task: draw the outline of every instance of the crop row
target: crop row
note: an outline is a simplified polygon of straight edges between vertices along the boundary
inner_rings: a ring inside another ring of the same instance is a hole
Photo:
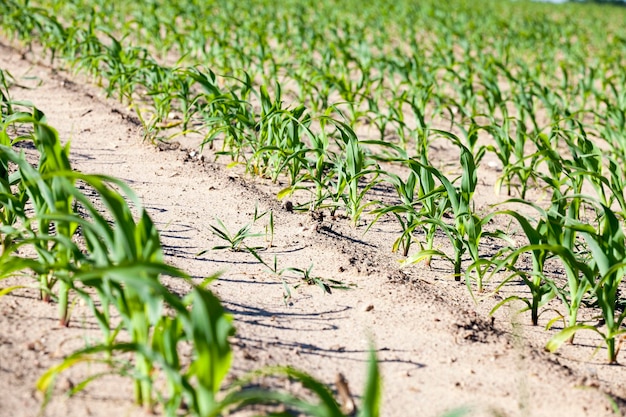
[[[373,222],[392,214],[401,227],[392,250],[402,250],[406,265],[439,257],[450,261],[455,279],[465,279],[471,291],[483,292],[485,280],[504,275],[495,290],[514,280],[525,283],[530,296],[506,298],[501,304],[522,298],[535,325],[544,304],[558,298],[564,329],[552,337],[547,347],[555,349],[581,329],[598,332],[606,344],[609,362],[616,362],[626,314],[620,289],[625,271],[623,222],[626,210],[624,165],[626,161],[626,75],[623,70],[625,42],[614,20],[596,14],[600,9],[586,8],[584,17],[563,11],[563,18],[548,14],[546,6],[532,6],[537,16],[493,2],[480,10],[461,1],[453,14],[428,2],[411,9],[407,1],[383,11],[372,2],[360,7],[359,19],[333,2],[288,2],[279,6],[257,0],[235,7],[229,2],[214,2],[209,8],[191,1],[171,5],[154,2],[115,7],[106,2],[41,2],[45,9],[7,1],[2,19],[5,30],[73,70],[82,71],[138,113],[149,139],[166,139],[181,135],[201,135],[203,147],[214,148],[216,157],[227,156],[251,173],[287,183],[277,197],[304,192],[310,196],[301,209],[344,211],[357,227],[365,214],[373,215]],[[474,197],[484,156],[493,154],[503,166],[496,187],[519,195],[485,211],[476,209]],[[431,144],[440,139],[457,149],[458,171],[452,175],[443,172],[431,158]],[[593,326],[577,318],[582,304],[597,307],[604,326]],[[385,183],[397,191],[393,204],[372,198],[372,188]],[[500,248],[495,255],[486,255],[482,245],[486,237],[497,239]],[[526,198],[530,189],[539,189],[549,197],[543,206]],[[506,230],[493,230],[495,218],[506,218],[517,227]],[[436,248],[433,241],[440,234],[450,241],[449,249]],[[548,262],[559,264],[562,275],[547,271]],[[519,246],[509,237],[520,233],[526,242]],[[387,163],[397,165],[401,174],[390,174]],[[526,210],[513,210],[514,203],[523,205]]]

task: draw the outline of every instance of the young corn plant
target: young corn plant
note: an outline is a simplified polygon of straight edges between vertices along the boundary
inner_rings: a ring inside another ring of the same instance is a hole
[[[14,112],[13,110],[13,106],[9,91],[9,87],[14,84],[14,80],[11,74],[7,71],[0,69],[0,120],[4,121],[5,117],[10,115]]]
[[[215,235],[228,243],[228,245],[213,246],[212,250],[228,249],[234,251],[240,251],[242,247],[244,240],[250,237],[257,237],[261,235],[250,233],[251,224],[248,224],[239,229],[235,234],[231,234],[223,223],[217,218],[218,226],[211,226],[212,232]],[[201,251],[199,255],[204,254]]]
[[[402,229],[402,233],[393,244],[392,252],[402,248],[403,256],[408,256],[410,248],[415,238],[414,234],[417,229],[421,229],[425,235],[424,242],[418,241],[420,248],[419,254],[414,262],[425,259],[426,264],[430,266],[430,258],[433,254],[435,233],[449,205],[445,189],[442,185],[436,187],[436,177],[428,164],[426,155],[422,153],[419,161],[414,159],[408,159],[402,162],[411,169],[406,181],[394,174],[386,173],[388,180],[394,187],[400,199],[400,204],[389,205],[373,210],[371,214],[376,214],[376,219],[371,223],[369,228],[384,214],[392,213],[400,223]],[[435,254],[442,255],[441,251]]]
[[[602,203],[609,207],[613,207],[616,204],[620,209],[619,213],[622,218],[626,218],[626,198],[625,194],[626,190],[626,173],[622,165],[618,163],[613,158],[607,158],[608,162],[608,171],[609,175],[606,181],[606,188],[609,188],[610,194],[606,200],[606,204],[603,200]],[[600,175],[600,181],[603,181],[604,176]]]
[[[5,252],[14,241],[19,237],[21,231],[20,222],[23,226],[27,219],[26,208],[26,204],[28,200],[28,195],[25,191],[21,181],[20,173],[13,170],[11,166],[11,158],[2,158],[0,161],[0,241],[2,252]],[[17,111],[19,107],[11,101],[8,90],[9,74],[0,70],[0,80],[3,84],[0,87],[0,105],[1,107],[0,122],[3,128],[0,132],[0,145],[9,148],[15,143],[9,134],[11,124],[4,122]]]
[[[528,188],[533,184],[535,169],[539,163],[539,156],[534,152],[528,153],[527,145],[530,141],[530,136],[526,131],[521,120],[508,116],[508,112],[505,107],[503,111],[504,115],[501,121],[497,119],[493,119],[491,123],[480,128],[489,133],[494,140],[496,146],[490,145],[486,145],[485,150],[493,152],[501,162],[503,167],[502,173],[496,182],[495,187],[498,192],[504,185],[506,187],[507,195],[511,195],[512,189],[517,187],[521,198],[525,198]]]
[[[350,289],[350,287],[345,285],[340,281],[332,279],[328,279],[317,276],[312,273],[313,269],[313,263],[306,269],[294,267],[290,267],[282,269],[280,273],[282,275],[287,272],[291,272],[297,274],[303,282],[309,285],[316,285],[320,287],[324,292],[328,294],[332,294],[332,289]]]
[[[626,330],[623,326],[626,313],[618,308],[619,301],[619,289],[626,270],[626,243],[622,225],[610,208],[603,206],[599,230],[589,225],[578,224],[570,226],[582,235],[589,248],[593,259],[581,269],[587,285],[596,299],[601,311],[605,330],[586,324],[573,324],[565,328],[551,339],[547,346],[550,351],[556,350],[564,341],[572,339],[575,333],[581,330],[590,330],[599,334],[604,341],[607,349],[607,359],[610,364],[617,363],[617,356],[620,350],[615,340],[621,335],[626,334]]]
[[[549,254],[545,247],[548,241],[546,220],[541,219],[534,228],[526,216],[510,209],[495,213],[510,216],[517,220],[530,244],[514,251],[503,259],[494,260],[495,267],[493,273],[497,272],[502,269],[513,272],[510,276],[502,280],[496,289],[496,292],[515,277],[521,278],[530,291],[530,299],[525,298],[515,295],[508,297],[496,304],[491,311],[491,315],[502,306],[508,303],[518,300],[523,302],[531,313],[531,324],[538,325],[540,308],[555,297],[554,286],[545,275],[544,266]],[[532,270],[530,271],[515,266],[518,257],[524,253],[530,253],[532,258]]]
[[[393,205],[387,205],[372,211],[376,218],[370,225],[368,229],[385,214],[392,213],[401,225],[402,233],[394,242],[392,248],[392,252],[397,252],[401,247],[403,256],[407,256],[414,239],[413,233],[419,224],[420,218],[420,214],[416,206],[415,195],[415,191],[417,184],[417,177],[414,171],[411,171],[405,181],[395,174],[388,173],[386,181],[390,182],[396,190],[400,199],[400,203]]]
[[[23,215],[20,205],[29,201],[32,205],[35,214],[23,224],[28,230],[28,234],[35,239],[34,247],[42,263],[48,265],[48,270],[40,270],[39,281],[42,300],[49,301],[53,295],[58,299],[60,324],[69,325],[68,298],[71,285],[71,272],[67,269],[71,263],[76,262],[75,256],[80,253],[73,248],[68,248],[61,240],[71,241],[78,228],[77,222],[61,220],[64,215],[71,215],[74,210],[74,200],[71,194],[73,179],[65,174],[72,170],[68,158],[69,146],[62,147],[55,130],[44,123],[45,119],[43,114],[34,107],[31,114],[19,112],[5,118],[0,140],[1,143],[14,143],[20,141],[29,140],[33,142],[40,155],[38,169],[31,166],[25,159],[5,147],[3,151],[4,159],[12,162],[19,168],[10,181],[5,177],[4,187],[18,183],[18,194],[9,198],[5,206],[17,210],[10,214],[7,220],[15,222],[17,214]],[[9,129],[18,125],[32,126],[32,133],[10,140]],[[53,287],[58,283],[56,290],[53,294]],[[56,216],[53,220],[49,216]]]
[[[459,187],[455,186],[445,175],[432,166],[413,160],[411,162],[426,171],[441,184],[446,193],[436,197],[443,198],[446,203],[442,207],[448,210],[455,220],[452,224],[443,221],[444,213],[437,213],[437,216],[425,218],[423,221],[443,231],[448,237],[453,247],[453,254],[450,256],[439,250],[428,249],[419,251],[407,259],[405,263],[414,263],[433,256],[441,256],[451,261],[454,268],[454,277],[458,282],[462,276],[461,270],[463,254],[468,250],[477,273],[476,278],[478,290],[482,292],[482,280],[486,270],[479,254],[479,243],[484,234],[483,227],[490,218],[479,219],[474,212],[472,205],[472,197],[477,183],[476,166],[471,151],[463,145],[457,142],[461,150],[461,166],[463,170],[460,179],[461,183]]]
[[[327,123],[333,123],[329,117],[319,117],[320,128],[320,132],[311,136],[311,145],[308,154],[310,155],[306,167],[306,171],[302,178],[302,182],[311,182],[314,186],[306,188],[311,192],[312,196],[309,208],[312,211],[317,210],[326,206],[325,201],[331,198],[332,192],[330,191],[335,173],[332,162],[337,157],[330,149],[330,135],[326,130]],[[279,194],[279,198],[283,197],[286,191],[293,192],[287,188]]]
[[[569,327],[577,323],[578,311],[590,288],[581,275],[588,270],[580,258],[576,230],[569,226],[579,222],[582,197],[576,195],[569,197],[562,196],[555,188],[553,194],[552,205],[547,211],[537,205],[524,200],[514,199],[507,201],[524,204],[536,210],[540,217],[534,227],[524,215],[511,210],[505,210],[497,213],[510,216],[519,222],[528,244],[513,250],[503,259],[493,261],[498,264],[497,271],[503,267],[514,272],[509,278],[520,277],[528,287],[531,293],[531,300],[524,300],[531,312],[531,321],[534,326],[538,323],[539,308],[556,295],[567,309],[567,320]],[[546,261],[555,257],[559,259],[565,271],[567,282],[566,286],[559,286],[555,279],[545,274]],[[521,253],[531,253],[533,269],[529,272],[514,266]],[[505,300],[494,307],[494,312],[497,308],[511,300]],[[506,283],[508,279],[503,281],[502,285]]]
[[[257,204],[255,208],[252,221],[242,227],[235,233],[230,232],[223,222],[220,219],[216,219],[218,225],[210,225],[211,231],[216,237],[228,243],[225,245],[218,245],[213,247],[212,250],[222,250],[227,249],[231,251],[238,252],[263,249],[263,246],[249,246],[244,243],[247,239],[264,236],[267,243],[267,247],[271,247],[273,242],[274,232],[274,218],[273,211],[269,210],[264,212],[260,212]],[[267,215],[268,220],[265,226],[265,233],[253,233],[251,230],[256,223]],[[204,249],[195,256],[200,256],[209,251]]]
[[[359,220],[365,209],[373,203],[365,200],[368,192],[380,182],[378,178],[380,171],[379,167],[369,158],[352,129],[342,123],[337,126],[341,133],[343,141],[341,145],[345,154],[338,156],[334,163],[334,170],[336,174],[336,180],[333,198],[336,205],[333,211],[339,206],[339,201],[341,201],[354,226],[358,225]]]
[[[236,233],[232,234],[220,219],[216,219],[217,223],[217,226],[213,225],[210,226],[212,234],[228,243],[225,245],[218,245],[213,247],[212,250],[220,250],[227,249],[236,252],[246,251],[249,248],[243,243],[248,239],[263,236],[263,234],[251,232],[251,229],[254,224],[254,221],[243,226]],[[200,256],[204,254],[209,250],[203,250],[196,255]],[[252,249],[259,249],[263,247],[255,247]]]
[[[332,189],[336,187],[337,172],[336,167],[336,161],[340,159],[341,149],[338,153],[331,148],[331,139],[337,140],[336,135],[343,136],[342,129],[346,126],[338,122],[329,115],[330,109],[325,114],[316,118],[315,121],[319,123],[319,132],[314,132],[307,126],[303,128],[310,143],[298,157],[305,158],[300,164],[303,171],[300,176],[298,181],[279,191],[277,199],[283,199],[298,190],[306,191],[311,194],[311,199],[308,203],[308,209],[311,211],[328,208],[334,211],[338,208],[339,197],[335,196]],[[338,145],[342,149],[342,141]]]
[[[314,137],[309,129],[311,118],[304,106],[299,106],[293,110],[283,109],[280,93],[280,88],[277,84],[276,91],[276,99],[272,101],[265,87],[261,87],[261,95],[262,111],[260,120],[258,124],[258,142],[253,145],[254,153],[247,163],[248,170],[258,175],[269,175],[272,181],[276,182],[281,174],[286,172],[289,178],[289,185],[294,186],[302,180],[302,172],[308,164],[306,155],[309,151],[308,147],[302,140],[304,136]]]
[[[9,168],[8,164],[9,160],[0,160],[0,235],[1,251],[4,252],[19,238],[21,231],[20,222],[24,222],[27,218],[26,209],[26,204],[28,200],[28,195],[18,183],[20,179],[14,175],[8,175]]]
[[[256,116],[252,110],[252,106],[246,99],[252,87],[251,82],[246,73],[244,80],[240,82],[241,90],[239,94],[232,88],[228,91],[224,91],[219,85],[217,77],[214,72],[209,69],[202,71],[198,68],[188,68],[183,74],[193,80],[193,87],[201,89],[201,93],[193,100],[195,112],[201,120],[204,138],[200,146],[201,150],[206,145],[213,150],[214,142],[221,134],[223,143],[221,149],[215,155],[228,155],[236,164],[243,158],[249,141],[256,136]]]

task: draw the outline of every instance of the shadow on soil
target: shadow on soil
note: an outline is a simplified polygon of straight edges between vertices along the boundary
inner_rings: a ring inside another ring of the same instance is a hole
[[[238,303],[222,301],[225,307],[235,318],[235,322],[259,327],[258,337],[246,336],[236,336],[233,344],[260,352],[281,350],[288,355],[310,355],[325,358],[339,358],[343,361],[348,360],[363,363],[367,362],[367,349],[352,349],[338,344],[328,347],[305,342],[266,338],[262,337],[262,328],[271,328],[283,331],[297,331],[301,336],[303,332],[335,331],[340,329],[335,325],[328,322],[330,317],[337,318],[352,309],[346,306],[334,309],[312,313],[296,313],[277,311],[247,306]],[[412,370],[421,369],[427,365],[402,357],[412,355],[411,351],[383,347],[376,350],[379,363],[398,363],[410,365]]]

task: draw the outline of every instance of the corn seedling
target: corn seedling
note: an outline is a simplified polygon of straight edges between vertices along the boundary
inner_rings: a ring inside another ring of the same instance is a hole
[[[308,285],[316,285],[320,287],[325,293],[332,294],[332,289],[349,289],[350,287],[345,285],[340,281],[332,279],[326,279],[312,274],[313,264],[311,264],[307,269],[303,269],[294,267],[283,268],[280,272],[281,276],[282,275],[287,272],[295,273],[299,276],[302,281]]]
[[[344,125],[340,129],[342,136],[345,153],[345,159],[336,159],[334,169],[337,175],[333,199],[334,199],[337,205],[341,200],[354,225],[356,226],[364,210],[373,203],[364,201],[369,190],[373,188],[379,182],[378,177],[380,172],[379,167],[369,159],[354,133],[349,127]],[[360,185],[363,181],[367,182],[364,185]]]
[[[251,229],[254,224],[254,222],[245,225],[239,229],[236,233],[232,234],[220,219],[216,219],[217,223],[217,226],[211,225],[211,231],[214,235],[228,243],[227,245],[219,245],[212,247],[212,250],[221,250],[226,249],[237,252],[242,251],[246,249],[244,242],[246,239],[263,236],[261,233],[252,233]],[[196,255],[200,256],[204,254],[209,250],[203,250]],[[256,247],[253,249],[258,249],[261,247]]]
[[[457,188],[448,178],[435,168],[413,159],[411,163],[424,170],[434,179],[438,181],[445,192],[439,196],[427,194],[431,204],[434,198],[442,198],[445,202],[444,206],[432,205],[440,208],[449,209],[454,219],[454,224],[447,224],[443,219],[444,213],[425,218],[423,222],[439,229],[446,233],[453,247],[453,255],[449,256],[442,251],[430,249],[421,250],[407,259],[405,263],[415,263],[435,255],[444,257],[453,263],[455,280],[461,280],[461,272],[462,256],[468,249],[475,262],[479,261],[478,248],[478,242],[482,234],[482,222],[475,217],[471,209],[472,198],[476,185],[476,168],[472,154],[468,149],[459,143],[461,150],[461,164],[463,171],[461,178],[461,186]],[[477,281],[480,290],[482,290],[482,269],[476,269],[479,273]],[[427,183],[429,183],[429,189],[433,189],[433,183],[431,178]]]
[[[609,363],[616,363],[619,350],[615,340],[626,331],[621,325],[626,317],[626,312],[618,310],[618,291],[623,278],[626,265],[624,261],[626,254],[626,248],[623,229],[614,213],[608,207],[602,206],[603,213],[600,222],[600,230],[596,231],[593,227],[586,225],[573,225],[572,228],[580,232],[587,244],[593,257],[589,265],[581,269],[587,285],[596,299],[599,305],[606,330],[603,331],[594,326],[582,324],[574,324],[567,327],[551,339],[547,347],[552,351],[557,349],[563,341],[571,339],[578,330],[592,330],[601,335],[606,345]]]
[[[528,300],[515,295],[506,298],[495,305],[491,312],[492,314],[503,305],[518,300],[522,301],[531,312],[531,323],[537,326],[539,317],[539,309],[550,300],[555,297],[554,286],[544,274],[544,266],[549,254],[543,244],[547,241],[545,220],[540,220],[534,228],[526,217],[514,211],[504,211],[496,213],[508,215],[516,219],[522,228],[530,244],[514,251],[504,259],[497,261],[493,273],[505,269],[512,272],[510,276],[502,280],[496,291],[515,277],[521,278],[528,288],[532,297]],[[519,254],[530,252],[532,259],[532,270],[528,271],[516,267],[515,264]]]

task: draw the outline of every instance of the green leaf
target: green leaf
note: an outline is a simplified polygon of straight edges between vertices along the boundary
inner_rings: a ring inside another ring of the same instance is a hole
[[[546,345],[546,350],[553,353],[565,342],[571,339],[575,334],[577,332],[581,330],[589,330],[593,331],[602,335],[595,326],[585,325],[579,324],[572,326],[568,327],[562,330],[551,338]]]
[[[378,417],[380,414],[380,410],[382,395],[382,390],[381,377],[375,350],[372,346],[370,349],[370,357],[368,363],[368,370],[366,383],[363,394],[362,404],[359,410],[358,417]]]
[[[402,262],[402,265],[414,264],[431,257],[436,256],[442,257],[452,262],[452,259],[448,255],[443,252],[439,250],[433,249],[425,249],[417,252],[412,255]]]
[[[277,193],[277,199],[280,200],[291,195],[292,195],[296,188],[294,186],[290,186],[281,190]]]
[[[22,285],[17,285],[15,286],[8,287],[6,288],[0,289],[0,297],[1,297],[10,293],[15,290],[29,287]]]
[[[221,382],[230,369],[232,355],[228,338],[234,333],[231,316],[226,314],[218,298],[209,291],[196,286],[193,291],[194,295],[191,312],[191,323],[193,330],[194,346],[197,351],[197,356],[192,366],[193,372],[202,386],[214,395],[219,390]]]

